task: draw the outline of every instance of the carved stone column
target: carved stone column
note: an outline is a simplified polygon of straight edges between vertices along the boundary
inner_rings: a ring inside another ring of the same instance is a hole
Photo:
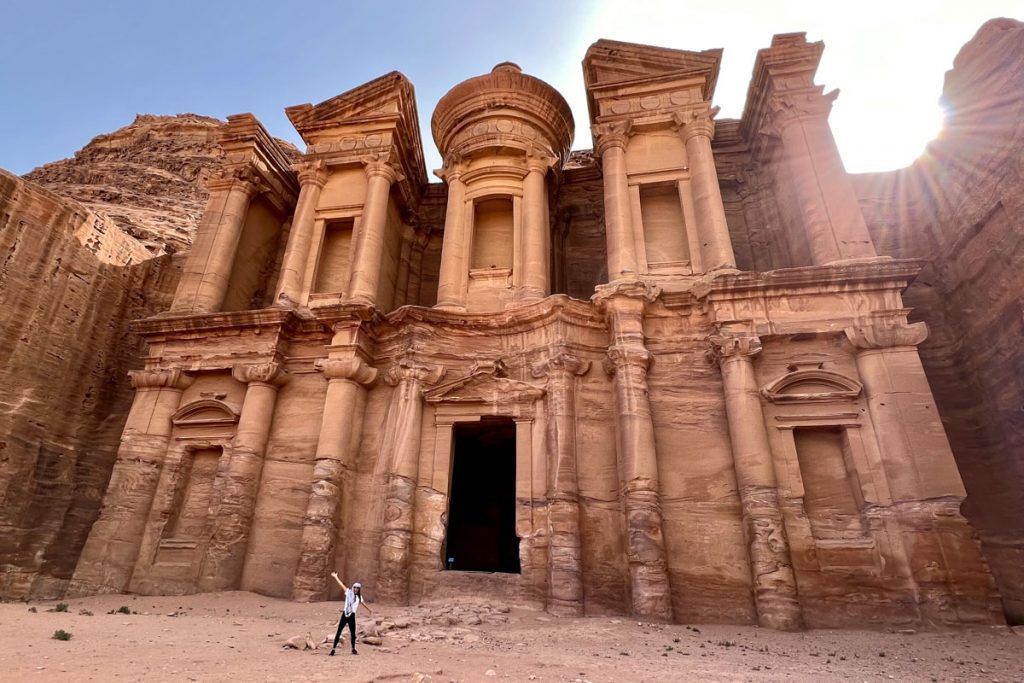
[[[827,118],[837,91],[824,95],[804,92],[774,96],[767,102],[771,111],[769,131],[781,140],[783,161],[788,170],[797,206],[802,217],[814,264],[818,265],[843,260],[876,257],[876,253],[855,193],[841,161]]]
[[[129,375],[136,392],[123,432],[117,457],[100,513],[90,532],[69,587],[69,596],[96,593],[121,592],[126,589],[136,562],[145,527],[164,462],[172,429],[171,417],[179,409],[182,392],[194,379],[179,369],[131,370]]]
[[[546,174],[555,160],[544,156],[527,155],[526,160],[528,172],[524,180],[523,191],[523,229],[522,290],[519,297],[521,301],[533,301],[542,299],[550,293],[550,279],[549,256],[550,234],[547,187],[545,182]]]
[[[630,131],[630,123],[599,124],[593,127],[595,151],[601,160],[604,192],[605,219],[608,259],[608,276],[610,282],[620,279],[636,279],[638,271],[631,203],[626,169],[625,150]]]
[[[352,266],[348,290],[351,301],[368,305],[375,305],[379,283],[386,236],[388,205],[391,185],[403,178],[399,168],[381,155],[365,159],[365,170],[368,178],[366,198]]]
[[[198,583],[201,591],[229,590],[238,588],[244,563],[259,486],[266,446],[273,419],[278,389],[287,379],[287,375],[277,362],[234,366],[232,373],[234,379],[247,384],[243,405],[228,457],[221,497],[216,508],[212,534]]]
[[[314,229],[315,214],[321,191],[328,179],[325,162],[314,159],[303,162],[292,167],[297,172],[300,185],[300,191],[283,260],[274,302],[281,303],[289,301],[298,303],[301,295],[303,281]]]
[[[466,303],[469,263],[471,248],[471,240],[470,227],[465,219],[465,185],[461,179],[462,167],[457,161],[449,160],[441,171],[436,174],[448,183],[448,191],[436,307],[464,311]]]
[[[328,382],[313,474],[313,480],[304,520],[299,562],[293,582],[293,599],[304,601],[323,600],[327,598],[329,585],[326,579],[335,564],[338,513],[340,509],[345,474],[350,468],[356,441],[356,430],[363,420],[363,411],[356,408],[361,405],[360,394],[376,380],[378,372],[357,358],[323,359],[316,362],[317,369],[322,371]]]
[[[616,451],[623,483],[627,530],[627,547],[633,606],[636,615],[649,619],[672,620],[671,592],[663,533],[656,446],[647,379],[647,371],[652,358],[644,343],[642,320],[645,304],[653,301],[660,294],[658,289],[640,281],[601,286],[593,298],[599,309],[603,310],[611,330],[611,343],[604,366],[607,373],[613,375],[616,411]]]
[[[745,539],[748,545],[755,602],[759,625],[780,630],[796,630],[803,627],[803,623],[789,546],[778,498],[777,483],[752,359],[761,352],[761,342],[757,336],[716,336],[710,338],[711,356],[720,365],[723,378],[727,418],[741,506]]]
[[[712,116],[716,111],[693,111],[677,114],[675,120],[685,145],[691,176],[690,185],[693,198],[695,216],[701,249],[701,261],[705,270],[709,272],[721,268],[735,268],[735,258],[721,194],[711,144],[714,132],[714,123]]]
[[[928,332],[925,323],[907,324],[870,322],[846,328],[846,336],[856,349],[856,361],[859,374],[865,388],[865,397],[880,449],[887,466],[893,498],[897,500],[907,500],[965,495],[944,431],[938,417],[916,346],[926,339]],[[918,452],[927,453],[927,479],[923,480],[916,462]],[[934,407],[923,415],[920,406],[929,404]]]
[[[537,378],[547,377],[547,391],[545,401],[547,422],[548,495],[549,582],[548,610],[561,615],[579,616],[583,614],[584,596],[582,573],[582,546],[580,530],[575,425],[575,377],[589,371],[590,362],[581,360],[564,349],[560,350],[548,360],[533,366],[532,375]]]
[[[387,372],[386,381],[396,387],[388,414],[388,423],[380,453],[389,466],[390,475],[385,505],[385,515],[379,559],[377,595],[380,600],[401,604],[407,602],[409,582],[409,571],[413,525],[413,504],[418,472],[424,386],[435,383],[443,373],[443,368],[418,363],[410,359],[402,359]]]
[[[245,222],[250,202],[263,187],[262,181],[254,169],[247,167],[228,170],[207,182],[210,196],[192,248],[189,253],[171,310],[184,312],[207,313],[221,310],[230,278],[235,256]]]

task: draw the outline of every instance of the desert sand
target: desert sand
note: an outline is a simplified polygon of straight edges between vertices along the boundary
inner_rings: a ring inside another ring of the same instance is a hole
[[[355,657],[343,643],[334,657],[328,657],[329,645],[320,644],[328,634],[333,635],[341,604],[337,602],[301,604],[240,591],[179,597],[109,595],[67,600],[67,612],[55,612],[58,601],[0,603],[0,670],[4,681],[74,680],[79,681],[417,681],[523,681],[601,683],[628,681],[1024,681],[1024,631],[998,627],[920,632],[818,630],[791,634],[742,626],[653,624],[620,617],[563,618],[483,599],[463,599],[404,608],[383,605],[359,616],[363,635],[378,632],[380,645],[360,643]],[[282,647],[286,640],[309,633],[316,650],[298,650]],[[59,628],[72,634],[69,641],[52,639]],[[115,611],[126,606],[130,615]]]

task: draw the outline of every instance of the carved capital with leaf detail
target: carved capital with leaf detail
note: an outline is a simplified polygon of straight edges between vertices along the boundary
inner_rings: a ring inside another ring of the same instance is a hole
[[[410,358],[403,358],[388,369],[385,379],[389,385],[396,386],[402,383],[424,385],[431,385],[440,380],[446,370],[441,366],[420,363]]]
[[[535,378],[562,376],[585,375],[589,370],[592,363],[580,359],[566,349],[562,348],[545,360],[534,364],[531,368],[531,375]]]
[[[708,338],[709,348],[707,355],[709,362],[720,364],[732,359],[749,361],[762,352],[762,344],[759,337],[752,335],[735,336],[731,335],[713,335]]]
[[[604,312],[610,301],[618,297],[623,297],[640,301],[646,304],[653,303],[661,293],[660,287],[641,280],[621,280],[597,286],[591,298],[591,302],[597,307],[599,311]]]
[[[261,384],[277,388],[286,382],[288,378],[287,373],[278,362],[246,364],[235,365],[232,369],[232,376],[238,381],[248,384]]]
[[[323,188],[327,181],[328,175],[326,163],[320,159],[307,159],[291,166],[292,170],[296,172],[299,182],[301,186],[312,185]]]
[[[603,362],[603,367],[607,375],[613,375],[622,370],[631,367],[638,368],[644,371],[648,370],[653,359],[653,354],[644,347],[636,345],[616,345],[608,348],[606,359]]]
[[[207,187],[210,192],[224,191],[243,192],[251,198],[268,189],[262,175],[251,164],[222,167],[213,173],[207,181]]]
[[[632,133],[632,123],[628,121],[619,122],[596,124],[592,126],[592,133],[595,145],[595,152],[599,157],[603,156],[606,151],[613,148],[618,148],[625,149],[628,140]]]
[[[364,168],[368,178],[380,177],[385,179],[391,184],[403,180],[405,177],[398,165],[390,161],[390,154],[384,153],[379,154],[367,155],[359,159],[364,163]]]
[[[710,109],[689,110],[673,114],[673,119],[677,131],[686,144],[691,139],[698,136],[707,138],[709,142],[713,138],[715,128],[714,117],[719,111],[718,106]]]
[[[804,120],[817,119],[822,120],[828,118],[833,104],[839,93],[838,88],[828,93],[812,92],[805,92],[798,94],[774,95],[767,101],[768,109],[765,132],[769,134],[780,135],[783,130],[793,124]]]
[[[314,363],[314,367],[323,374],[327,380],[342,380],[351,381],[364,386],[370,386],[375,382],[378,376],[378,370],[368,365],[359,358],[346,358],[342,359],[319,359]]]
[[[893,321],[891,322],[873,322],[849,327],[844,330],[849,341],[859,350],[869,350],[899,347],[915,347],[923,342],[928,336],[928,330],[924,321],[910,324]]]
[[[184,390],[193,383],[194,377],[179,368],[170,368],[168,369],[130,370],[128,374],[133,387],[138,390],[147,389],[166,389]]]

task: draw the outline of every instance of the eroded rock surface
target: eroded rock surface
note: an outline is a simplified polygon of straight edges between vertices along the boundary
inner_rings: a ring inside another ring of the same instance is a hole
[[[901,258],[924,258],[928,265],[905,294],[905,302],[930,329],[930,337],[919,350],[968,493],[963,511],[979,530],[986,556],[998,582],[1009,619],[1024,622],[1024,346],[1024,270],[1024,138],[1024,23],[999,18],[986,23],[962,49],[946,77],[943,96],[948,112],[945,130],[913,166],[895,172],[854,176],[855,186],[879,252]]]

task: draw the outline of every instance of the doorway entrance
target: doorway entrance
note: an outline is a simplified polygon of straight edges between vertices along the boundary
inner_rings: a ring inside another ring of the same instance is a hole
[[[447,536],[444,558],[445,568],[449,570],[520,573],[519,544],[515,531],[516,428],[512,418],[485,418],[477,422],[461,422],[454,426],[453,441],[454,449]]]

